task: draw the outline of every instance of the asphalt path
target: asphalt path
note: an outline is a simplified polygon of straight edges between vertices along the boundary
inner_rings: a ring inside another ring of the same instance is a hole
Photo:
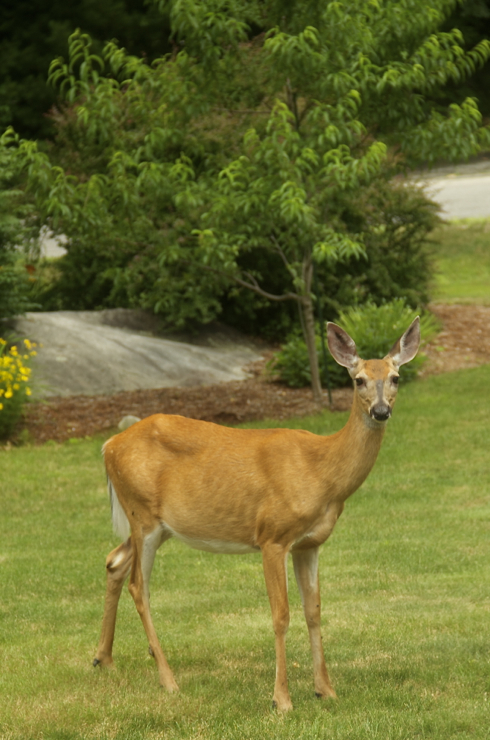
[[[485,160],[474,164],[463,165],[442,168],[431,172],[418,173],[416,178],[425,188],[429,196],[442,206],[441,216],[448,220],[470,218],[490,218],[490,162]]]

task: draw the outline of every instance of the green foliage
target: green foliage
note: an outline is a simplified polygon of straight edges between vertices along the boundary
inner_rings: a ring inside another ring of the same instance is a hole
[[[282,300],[309,293],[307,271],[310,261],[330,263],[365,254],[361,238],[346,231],[332,197],[337,192],[337,201],[342,203],[342,191],[349,192],[372,179],[379,171],[385,149],[381,144],[370,147],[361,159],[354,160],[346,155],[344,168],[340,167],[335,152],[322,153],[314,149],[308,131],[302,136],[295,126],[294,115],[285,103],[276,101],[262,136],[253,128],[245,135],[242,155],[220,172],[217,184],[218,190],[209,210],[203,214],[203,224],[209,228],[196,231],[204,265],[217,269],[225,269],[232,276],[238,272],[237,257],[252,250],[264,250],[274,255],[277,262],[285,265],[289,279],[277,299]],[[260,294],[260,285],[253,273],[243,280],[249,288]]]
[[[380,359],[384,357],[398,339],[408,327],[418,313],[420,313],[422,346],[434,338],[440,328],[438,321],[430,312],[420,312],[407,306],[403,299],[398,299],[380,306],[369,303],[362,306],[347,308],[339,314],[338,321],[339,325],[346,330],[356,343],[359,356],[366,359]],[[401,367],[400,372],[401,378],[406,381],[414,379],[426,360],[424,353],[420,351],[410,363]]]
[[[238,37],[250,39],[255,35],[278,26],[283,33],[297,34],[289,38],[287,51],[298,55],[297,75],[310,76],[315,87],[324,82],[315,68],[315,58],[321,51],[318,29],[327,13],[333,30],[329,43],[336,42],[335,30],[345,33],[343,17],[349,25],[351,43],[365,49],[366,22],[383,41],[375,56],[381,60],[399,52],[399,38],[406,35],[414,49],[423,32],[430,35],[440,23],[448,38],[447,46],[471,49],[489,37],[489,8],[486,0],[474,0],[465,3],[441,2],[415,6],[411,18],[404,12],[408,5],[397,10],[392,3],[384,3],[383,14],[387,17],[383,27],[373,4],[360,8],[351,2],[339,12],[334,3],[291,2],[282,0],[263,3],[249,2],[171,2],[167,0],[106,0],[101,8],[91,0],[80,0],[75,4],[37,0],[34,12],[30,13],[22,2],[0,5],[0,131],[11,124],[23,136],[40,139],[55,134],[46,112],[57,103],[55,91],[46,84],[46,73],[53,57],[67,55],[67,39],[78,27],[93,38],[96,52],[100,53],[105,43],[115,38],[131,54],[153,60],[184,45],[192,56],[211,63],[220,57],[223,49]],[[444,101],[460,104],[467,96],[479,98],[482,108],[488,113],[488,64],[480,65],[478,58],[473,61],[477,75],[457,74],[444,87]],[[439,49],[434,48],[434,72],[444,72],[438,62]],[[274,49],[279,62],[288,55]],[[451,35],[455,28],[460,32],[453,45]],[[454,69],[462,66],[455,51]],[[392,31],[395,22],[398,26],[398,35]],[[440,96],[433,95],[440,106]]]
[[[274,355],[267,365],[266,372],[273,379],[277,379],[291,387],[305,387],[311,385],[311,373],[307,347],[304,339],[298,332],[294,332]],[[346,370],[338,365],[329,354],[325,357],[322,351],[322,344],[318,326],[315,338],[317,352],[319,360],[320,373],[323,387],[331,386],[329,388],[343,387],[351,382]]]
[[[437,205],[429,199],[419,187],[404,178],[392,181],[387,178],[380,178],[368,188],[363,189],[349,203],[343,216],[351,229],[356,229],[363,233],[367,258],[335,264],[329,272],[319,269],[319,277],[328,302],[324,312],[336,316],[340,307],[359,304],[369,301],[379,304],[403,297],[412,307],[428,304],[434,271],[433,258],[434,250],[432,232],[440,222]]]
[[[30,142],[18,141],[18,155],[29,167],[29,187],[53,229],[61,231],[68,237],[67,256],[59,262],[61,281],[44,295],[44,307],[92,308],[110,305],[140,305],[165,314],[166,322],[178,325],[185,321],[209,321],[219,309],[217,298],[222,290],[223,280],[177,258],[193,251],[189,230],[199,216],[200,190],[206,190],[210,174],[219,172],[213,161],[222,159],[221,144],[210,121],[205,128],[198,123],[209,105],[202,92],[202,74],[183,53],[175,65],[162,60],[152,69],[143,61],[127,55],[113,44],[107,44],[102,61],[121,81],[100,74],[101,59],[92,53],[89,38],[77,32],[71,39],[69,64],[57,59],[51,67],[51,79],[65,91],[68,101],[78,98],[76,107],[63,108],[57,115],[58,139],[48,158]],[[186,190],[194,185],[195,167],[202,180],[195,194]],[[160,268],[157,261],[163,254],[169,266]]]
[[[429,200],[421,189],[408,180],[390,181],[386,175],[360,191],[358,197],[346,202],[343,216],[351,232],[364,233],[365,256],[316,265],[317,284],[313,286],[317,301],[321,302],[322,312],[334,320],[343,306],[356,305],[369,301],[380,304],[403,296],[412,307],[427,305],[433,284],[435,246],[432,231],[439,224],[438,206]],[[281,342],[297,325],[297,308],[285,302],[272,302],[239,286],[221,300],[223,320],[243,330],[267,336]],[[279,263],[275,254],[264,250],[252,250],[239,256],[237,262],[243,272],[254,270],[265,290],[272,294],[278,294],[288,278],[285,266]]]
[[[24,161],[28,188],[36,199],[43,221],[68,236],[68,256],[60,265],[62,278],[55,304],[86,308],[111,305],[140,305],[160,313],[168,324],[209,320],[218,314],[223,294],[236,289],[252,291],[261,302],[294,303],[311,317],[313,263],[317,264],[322,299],[335,313],[341,305],[404,296],[413,306],[427,300],[427,279],[419,279],[429,265],[425,239],[433,214],[420,196],[404,197],[403,188],[386,184],[403,167],[418,160],[455,159],[477,153],[490,139],[473,99],[445,108],[436,97],[441,86],[467,79],[490,56],[490,44],[483,41],[465,51],[458,31],[437,31],[454,3],[416,0],[367,4],[358,0],[322,4],[277,2],[255,3],[222,0],[162,2],[157,4],[171,21],[174,53],[149,65],[112,42],[99,49],[82,30],[70,36],[68,60],[57,58],[50,67],[50,81],[64,98],[55,115],[58,139],[45,156],[30,142],[17,141],[19,162]],[[292,312],[288,309],[282,325],[287,325]]]
[[[21,259],[12,250],[3,248],[0,244],[0,317],[5,318],[23,313],[34,306],[29,296],[30,292],[29,277]]]
[[[35,244],[38,228],[34,216],[32,206],[19,188],[19,175],[15,153],[9,146],[8,136],[0,139],[0,319],[23,313],[34,307],[30,295],[29,274],[26,269],[29,246]]]
[[[367,303],[361,306],[351,307],[341,311],[336,321],[355,340],[359,356],[365,359],[382,359],[418,314],[401,299],[396,299],[390,302],[378,306],[373,303]],[[290,387],[306,387],[311,381],[306,343],[297,333],[284,344],[268,365],[268,371]],[[345,369],[337,365],[329,354],[327,362],[327,371],[331,387],[340,387],[351,384],[350,377]],[[439,330],[439,324],[433,315],[428,312],[422,312],[421,320],[422,347],[433,338]],[[408,381],[413,380],[421,369],[426,359],[421,350],[410,363],[400,368],[401,380]],[[325,364],[321,349],[321,340],[317,329],[316,340],[322,377],[326,382]]]

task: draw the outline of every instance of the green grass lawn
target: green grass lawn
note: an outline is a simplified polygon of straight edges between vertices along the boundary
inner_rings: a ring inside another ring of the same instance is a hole
[[[490,220],[468,220],[448,223],[435,231],[433,235],[435,242],[435,258],[437,270],[432,296],[433,301],[441,303],[483,304],[490,305]]]
[[[171,697],[159,688],[156,667],[148,654],[144,630],[126,589],[122,596],[114,652],[117,668],[109,672],[91,667],[98,640],[105,585],[104,558],[116,542],[112,535],[99,440],[0,451],[2,506],[0,547],[0,739],[5,740],[49,740],[258,739],[412,740],[416,738],[465,739],[490,738],[490,430],[488,410],[490,366],[425,379],[402,389],[377,464],[365,485],[351,499],[321,555],[324,647],[339,701],[323,703],[314,697],[308,638],[293,577],[290,573],[291,626],[288,637],[288,662],[294,711],[284,717],[270,710],[275,668],[272,626],[259,555],[219,556],[191,550],[171,541],[159,551],[151,585],[153,620],[182,692]],[[330,434],[346,422],[346,414],[325,415],[288,424]]]

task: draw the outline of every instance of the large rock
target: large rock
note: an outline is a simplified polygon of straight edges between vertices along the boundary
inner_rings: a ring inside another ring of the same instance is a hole
[[[222,328],[210,330],[187,342],[155,336],[157,325],[155,317],[140,311],[115,309],[101,311],[29,313],[10,322],[10,326],[16,334],[34,341],[41,345],[33,362],[34,374],[33,394],[37,397],[110,394],[122,391],[178,386],[182,387],[206,385],[249,377],[244,366],[261,358],[259,348],[247,342],[245,338]]]

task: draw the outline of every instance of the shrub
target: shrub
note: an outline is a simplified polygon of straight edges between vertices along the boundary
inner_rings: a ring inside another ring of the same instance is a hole
[[[29,276],[27,271],[21,260],[13,253],[3,249],[0,243],[0,318],[5,318],[24,313],[28,310],[33,308],[34,304],[29,297]]]
[[[341,311],[336,322],[349,333],[356,343],[359,356],[369,360],[384,357],[418,313],[409,307],[403,299],[396,299],[380,306],[370,303],[357,307],[352,307]],[[296,334],[291,336],[268,365],[268,371],[291,387],[305,387],[311,382],[306,344],[300,335]],[[346,369],[337,365],[329,356],[327,363],[331,387],[341,387],[352,383]],[[439,329],[438,322],[431,313],[422,313],[421,320],[422,346],[434,337]],[[415,359],[401,368],[401,378],[406,381],[414,379],[426,360],[425,356],[420,350]],[[325,379],[325,366],[321,351],[321,339],[317,333],[317,349],[319,356],[322,379]]]
[[[384,357],[396,341],[403,333],[418,313],[407,305],[404,299],[400,298],[380,306],[370,303],[357,307],[351,307],[343,311],[339,315],[337,323],[349,333],[356,343],[359,356],[371,359],[380,359]],[[431,340],[439,330],[439,324],[434,315],[425,311],[421,316],[421,326],[422,346]],[[416,357],[406,365],[402,366],[400,373],[402,380],[408,381],[414,379],[427,359],[420,350]]]
[[[291,387],[305,387],[311,385],[311,373],[306,342],[299,333],[295,332],[289,336],[288,340],[267,364],[266,372],[271,378],[279,380]],[[345,369],[338,365],[331,357],[327,350],[327,358],[323,356],[319,327],[317,327],[316,340],[316,346],[318,355],[322,385],[327,387],[327,378],[331,388],[340,387],[349,383],[349,377]]]
[[[22,341],[24,346],[21,354],[16,344],[9,346],[5,339],[0,338],[0,438],[4,439],[9,436],[20,417],[27,398],[32,393],[28,384],[31,373],[31,369],[28,364],[31,358],[36,355],[35,344],[26,339]]]
[[[39,231],[38,224],[33,214],[33,207],[19,187],[19,178],[14,159],[14,150],[8,146],[8,136],[0,137],[0,318],[5,318],[20,314],[36,307],[29,298],[30,281],[26,263],[32,261],[28,259],[29,245],[35,244]],[[23,245],[22,249],[17,245]]]

